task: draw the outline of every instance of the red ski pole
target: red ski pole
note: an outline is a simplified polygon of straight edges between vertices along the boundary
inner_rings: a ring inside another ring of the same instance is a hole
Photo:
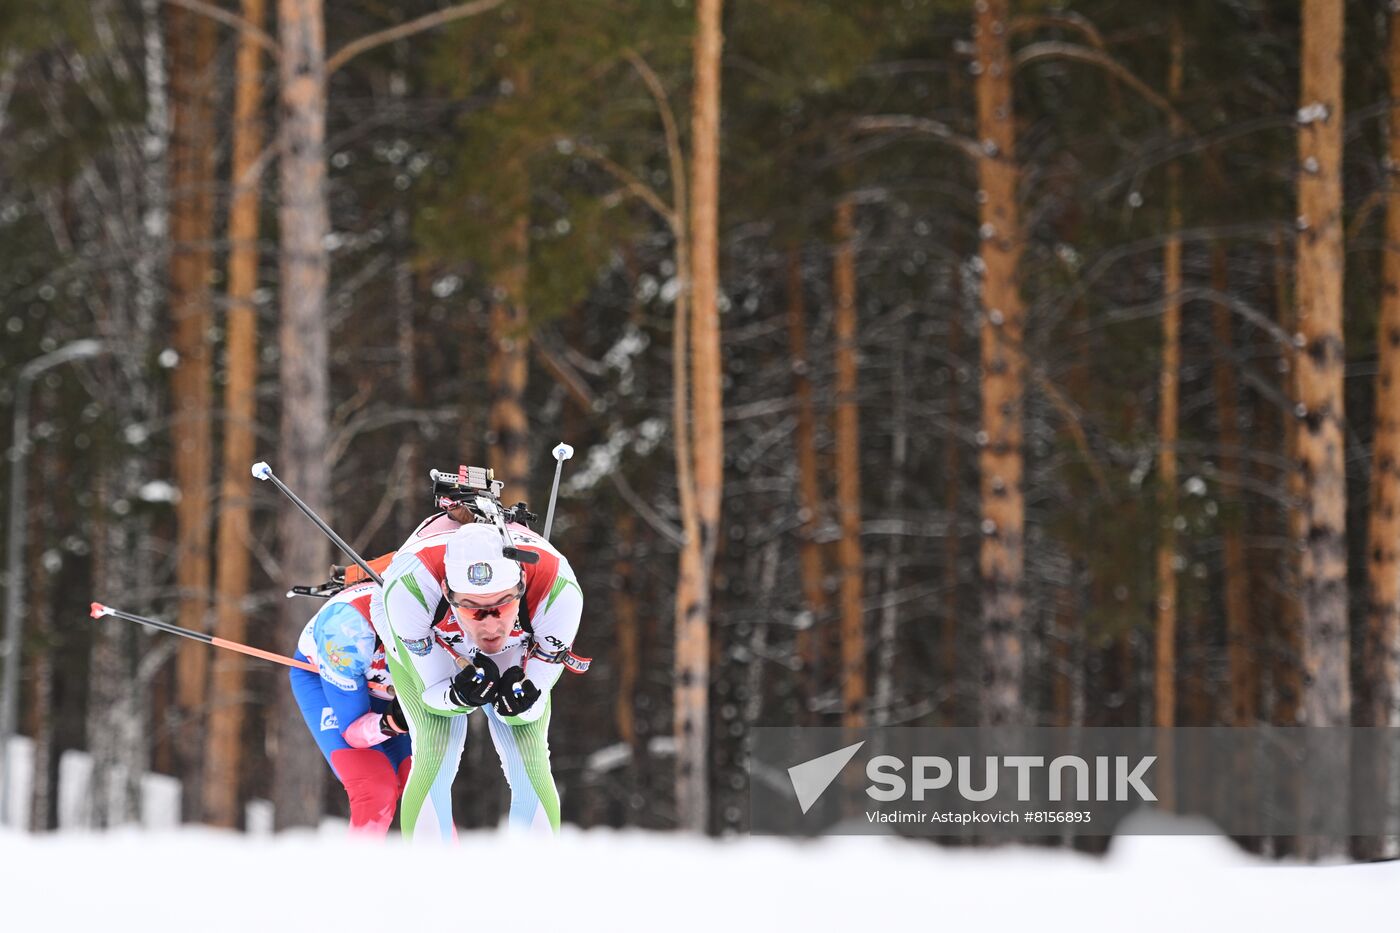
[[[91,603],[90,615],[94,619],[110,616],[145,625],[155,629],[242,653],[254,657],[291,667],[301,668],[317,674],[317,668],[310,662],[276,654],[207,634],[187,629],[165,622],[129,613],[109,607],[97,602]]]

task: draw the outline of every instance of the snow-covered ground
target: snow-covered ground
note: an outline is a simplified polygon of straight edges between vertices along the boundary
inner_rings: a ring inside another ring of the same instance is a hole
[[[495,833],[467,833],[457,848],[409,848],[396,837],[378,845],[346,838],[344,821],[327,820],[320,832],[272,836],[270,803],[255,800],[248,808],[251,835],[178,827],[179,785],[171,778],[147,774],[142,792],[144,827],[99,834],[86,831],[89,763],[81,752],[66,752],[61,763],[57,834],[36,836],[0,830],[0,933],[51,931],[336,931],[369,928],[414,933],[517,933],[582,930],[731,933],[735,931],[843,930],[870,933],[953,929],[1057,931],[1254,929],[1267,924],[1271,932],[1384,924],[1396,909],[1400,864],[1311,867],[1256,861],[1219,837],[1126,835],[1116,839],[1106,859],[1046,848],[949,849],[891,837],[836,837],[810,842],[755,837],[715,841],[674,834],[567,830],[559,841],[542,841]],[[29,746],[18,737],[10,747],[15,773],[9,810],[19,824],[27,821]],[[1124,830],[1182,829],[1180,818],[1138,814]]]
[[[1105,860],[1047,849],[952,850],[894,838],[838,837],[808,843],[762,838],[711,841],[669,834],[568,830],[557,842],[488,833],[469,834],[453,849],[355,842],[333,828],[316,834],[251,837],[209,830],[28,835],[0,832],[0,929],[11,931],[331,931],[360,929],[447,933],[601,930],[622,931],[844,930],[865,933],[905,930],[1195,930],[1297,930],[1383,928],[1396,909],[1400,863],[1327,867],[1284,866],[1254,862],[1221,839],[1206,837],[1123,837]]]

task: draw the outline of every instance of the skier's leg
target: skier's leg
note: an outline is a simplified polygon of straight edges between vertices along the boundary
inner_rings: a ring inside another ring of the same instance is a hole
[[[396,771],[401,771],[406,779],[407,771],[405,763],[411,760],[411,736],[404,734],[389,739],[375,747],[385,754]]]
[[[430,710],[421,699],[423,684],[412,666],[399,663],[390,655],[387,659],[400,705],[408,721],[413,764],[403,791],[400,818],[404,838],[428,841],[456,839],[451,806],[451,786],[455,777],[466,738],[468,715],[444,716]]]
[[[333,710],[327,702],[319,675],[302,669],[293,668],[288,671],[292,692],[307,727],[327,762],[331,765],[330,756],[333,751],[349,747],[340,735],[339,726]],[[298,651],[295,656],[299,660],[305,657]]]
[[[386,835],[391,825],[398,797],[398,782],[396,773],[388,757],[377,749],[362,749],[346,748],[332,753],[331,760],[337,776],[346,789],[350,808],[350,828],[352,833],[381,837]]]
[[[549,706],[536,722],[520,725],[510,725],[502,721],[493,708],[486,709],[491,735],[511,790],[510,829],[545,833],[558,833],[560,825],[560,808],[558,792],[552,773],[547,736],[551,710]]]
[[[393,765],[388,757],[378,749],[353,749],[345,741],[340,730],[340,725],[326,699],[320,676],[302,669],[292,669],[289,673],[292,690],[305,723],[334,774],[345,788],[350,804],[350,821],[352,831],[384,836],[391,823],[397,798],[397,783]]]

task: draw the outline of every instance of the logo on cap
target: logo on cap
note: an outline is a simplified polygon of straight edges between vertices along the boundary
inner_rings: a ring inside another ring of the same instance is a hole
[[[491,566],[485,562],[478,562],[471,565],[467,568],[467,579],[470,584],[474,586],[483,586],[491,581],[493,574]]]

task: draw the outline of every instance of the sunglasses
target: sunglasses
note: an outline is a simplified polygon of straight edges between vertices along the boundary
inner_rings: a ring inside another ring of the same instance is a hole
[[[492,617],[499,617],[502,611],[517,603],[523,593],[518,589],[508,597],[494,604],[482,605],[458,601],[455,594],[449,589],[447,593],[448,604],[456,610],[470,614],[477,621],[482,621]]]

